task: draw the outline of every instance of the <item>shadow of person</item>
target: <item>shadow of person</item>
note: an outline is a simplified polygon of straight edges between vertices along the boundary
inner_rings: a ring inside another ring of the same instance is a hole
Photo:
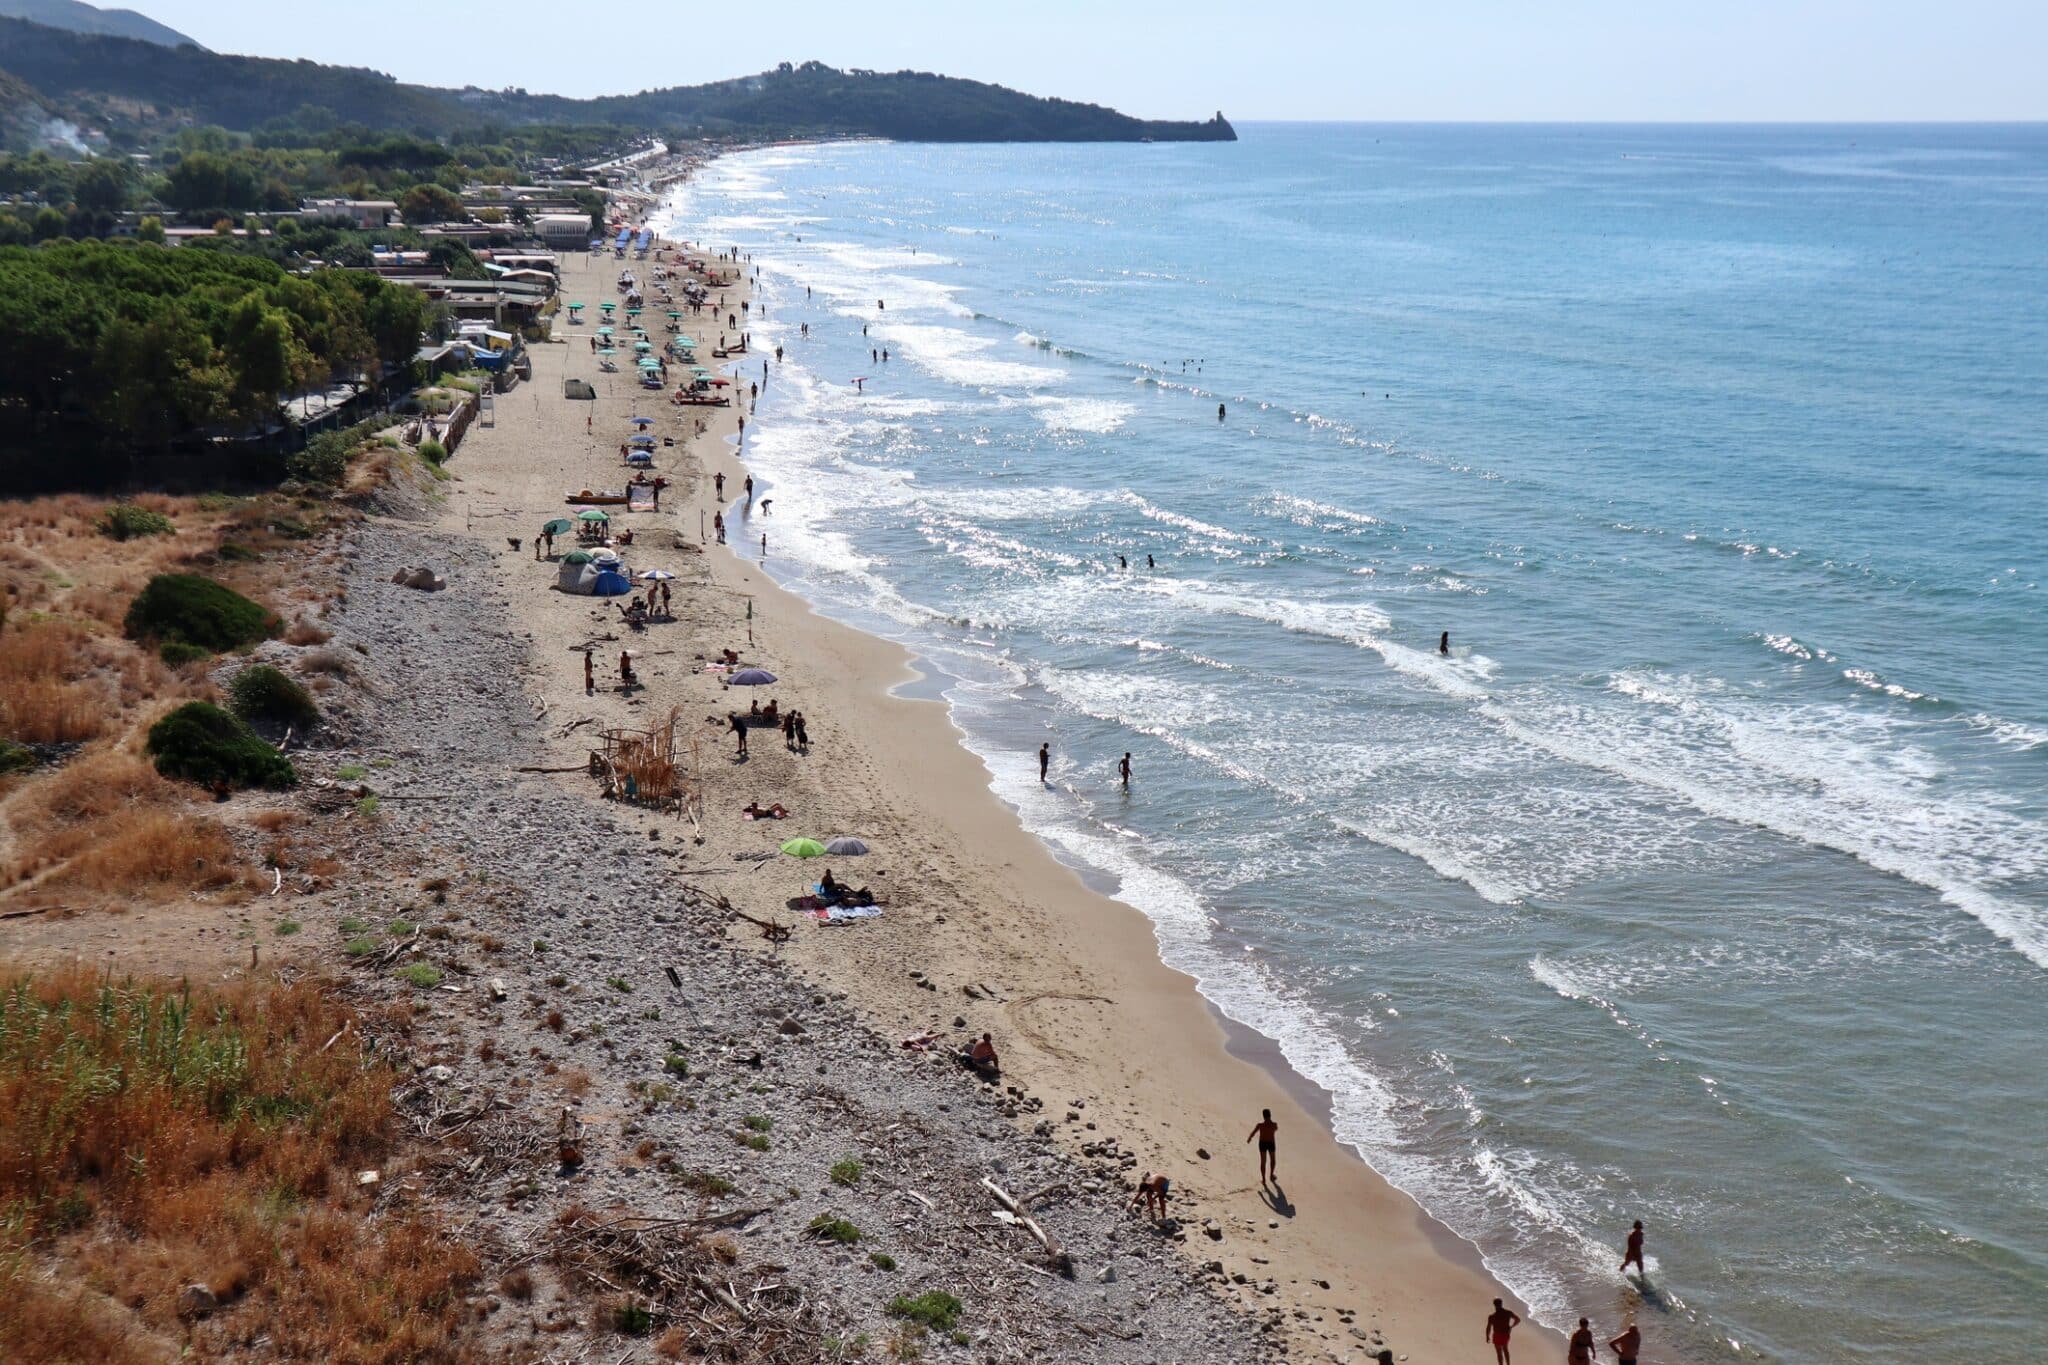
[[[1296,1206],[1290,1201],[1276,1180],[1268,1187],[1262,1187],[1260,1192],[1262,1200],[1270,1210],[1283,1217],[1292,1218],[1297,1214]]]

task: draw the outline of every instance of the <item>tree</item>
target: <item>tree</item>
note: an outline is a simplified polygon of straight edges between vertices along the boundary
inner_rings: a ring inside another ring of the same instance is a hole
[[[149,215],[142,218],[137,226],[135,236],[138,241],[163,245],[167,240],[164,225],[160,216]]]
[[[130,172],[127,162],[114,158],[96,158],[86,163],[74,177],[73,194],[78,207],[94,211],[116,212],[125,206],[130,186]]]
[[[183,212],[192,213],[229,206],[229,164],[224,158],[209,152],[198,151],[186,154],[168,173],[166,196],[171,205]]]
[[[428,183],[415,186],[405,192],[400,201],[400,213],[407,223],[429,223],[463,219],[464,209],[460,198],[449,190],[437,184]]]
[[[63,212],[49,205],[45,205],[38,209],[32,221],[32,235],[37,242],[49,241],[63,236],[67,232],[68,218]]]

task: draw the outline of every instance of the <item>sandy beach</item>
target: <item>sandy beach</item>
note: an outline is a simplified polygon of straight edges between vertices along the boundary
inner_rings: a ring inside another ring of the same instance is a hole
[[[1225,1030],[1189,979],[1160,965],[1151,926],[1137,911],[1094,892],[1023,829],[938,703],[891,694],[917,676],[900,647],[826,620],[711,535],[715,476],[723,474],[730,539],[775,556],[775,518],[746,505],[744,447],[737,438],[748,383],[774,382],[773,354],[736,357],[733,408],[678,408],[624,374],[600,375],[586,337],[594,318],[533,349],[534,379],[498,399],[493,421],[471,430],[457,457],[439,528],[492,548],[499,589],[536,662],[522,683],[538,713],[531,764],[565,769],[584,763],[599,729],[657,725],[675,708],[701,804],[701,843],[690,819],[620,805],[617,816],[683,845],[674,875],[724,897],[744,915],[793,927],[787,943],[771,946],[748,918],[731,919],[730,945],[782,955],[823,988],[845,993],[867,1024],[897,1036],[936,1030],[950,1047],[989,1031],[1004,1061],[1002,1112],[1093,1160],[1103,1179],[1133,1185],[1143,1169],[1168,1175],[1184,1250],[1226,1295],[1277,1324],[1304,1358],[1364,1359],[1382,1342],[1404,1360],[1479,1359],[1481,1320],[1498,1289],[1473,1254],[1333,1139],[1280,1076],[1228,1048]],[[554,592],[555,565],[535,562],[531,538],[543,521],[567,514],[565,491],[625,486],[619,448],[639,413],[654,418],[657,472],[671,481],[658,511],[622,515],[629,568],[671,570],[677,620],[630,631],[617,602]],[[883,903],[880,917],[828,927],[790,905],[825,869]],[[594,315],[623,267],[649,281],[656,262],[566,257],[562,293]],[[725,716],[773,700],[807,719],[809,752],[793,752],[776,729],[754,729],[741,759]],[[768,856],[789,837],[864,837],[869,857],[804,861]],[[1263,1190],[1247,1135],[1264,1108],[1279,1122],[1279,1183]],[[727,648],[778,676],[772,687],[730,688],[704,664]],[[1524,1360],[1561,1359],[1560,1342],[1530,1325],[1516,1341]],[[708,312],[682,320],[707,356],[722,332]],[[748,801],[786,806],[790,819],[752,823],[740,815]],[[633,649],[640,689],[616,691],[620,650]],[[592,380],[595,402],[564,399],[564,378]],[[585,696],[584,648],[593,649],[597,693]],[[726,309],[737,314],[743,293],[727,289]]]

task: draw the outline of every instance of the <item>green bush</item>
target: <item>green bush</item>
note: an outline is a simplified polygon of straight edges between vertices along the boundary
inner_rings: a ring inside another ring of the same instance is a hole
[[[848,1220],[829,1214],[819,1214],[809,1225],[807,1231],[810,1236],[847,1245],[857,1243],[862,1235],[857,1226]]]
[[[211,659],[212,653],[201,646],[189,644],[182,641],[166,641],[159,648],[159,656],[166,665],[176,666]]]
[[[616,1308],[614,1323],[617,1330],[621,1334],[637,1336],[645,1335],[652,1330],[654,1320],[650,1311],[638,1303],[629,1301]]]
[[[154,756],[157,771],[167,777],[186,780],[209,786],[225,783],[228,787],[287,787],[295,784],[298,778],[292,764],[247,727],[238,717],[208,703],[195,701],[181,705],[150,728],[146,748]]]
[[[421,442],[417,449],[417,453],[424,459],[432,464],[439,464],[447,458],[447,450],[440,441],[430,439]]]
[[[887,1253],[877,1251],[870,1254],[869,1260],[874,1267],[885,1272],[895,1270],[897,1266],[895,1259]]]
[[[282,624],[275,615],[259,604],[203,576],[188,574],[164,574],[153,577],[131,604],[125,618],[125,632],[133,639],[185,643],[219,653],[258,641],[276,633]]]
[[[285,461],[285,470],[288,477],[309,483],[332,485],[340,482],[347,472],[348,461],[359,443],[343,432],[326,432],[312,437],[302,450],[289,454]]]
[[[269,664],[256,664],[242,670],[229,684],[230,704],[235,713],[246,719],[262,719],[308,728],[318,723],[319,713],[311,693],[302,685]]]
[[[36,754],[26,746],[9,739],[0,739],[0,775],[30,770],[37,766],[38,760]]]
[[[885,1311],[892,1316],[909,1320],[938,1331],[950,1331],[963,1309],[962,1301],[945,1291],[930,1291],[914,1298],[899,1296],[889,1301]]]
[[[239,543],[230,541],[221,543],[216,553],[219,559],[225,562],[252,562],[260,557],[257,551]]]
[[[95,523],[100,532],[119,541],[148,536],[174,534],[175,527],[168,517],[154,511],[129,504],[116,504],[107,508]]]
[[[859,1183],[863,1175],[863,1165],[857,1160],[849,1158],[835,1163],[829,1168],[828,1175],[834,1183],[844,1186],[853,1186]]]
[[[401,978],[418,987],[430,988],[439,984],[442,979],[442,973],[432,965],[425,963],[413,963],[400,970],[398,974]]]

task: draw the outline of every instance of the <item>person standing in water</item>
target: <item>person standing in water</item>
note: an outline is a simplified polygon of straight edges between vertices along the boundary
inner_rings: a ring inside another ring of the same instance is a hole
[[[1511,1333],[1521,1320],[1518,1314],[1505,1308],[1501,1299],[1497,1298],[1493,1300],[1493,1311],[1486,1320],[1485,1336],[1495,1349],[1497,1365],[1511,1365],[1510,1350]]]
[[[1046,785],[1049,767],[1049,742],[1042,743],[1038,756],[1041,785]]]
[[[1450,652],[1449,637],[1448,630],[1442,632],[1440,636],[1439,649],[1440,655],[1448,656]]]
[[[1131,754],[1126,751],[1118,765],[1118,771],[1120,776],[1122,789],[1127,793],[1130,787],[1130,780],[1132,771]]]
[[[1636,1365],[1640,1351],[1642,1338],[1640,1330],[1634,1323],[1630,1323],[1623,1333],[1608,1342],[1609,1348],[1616,1353],[1618,1365]]]
[[[1262,1109],[1262,1120],[1255,1124],[1247,1139],[1247,1143],[1256,1138],[1262,1189],[1268,1184],[1269,1178],[1277,1184],[1277,1151],[1276,1146],[1277,1124],[1272,1118],[1270,1109]]]
[[[1644,1228],[1641,1220],[1635,1220],[1627,1238],[1624,1257],[1619,1268],[1625,1274],[1633,1261],[1638,1274],[1646,1274],[1643,1256]]]
[[[1217,413],[1219,423],[1226,419],[1226,405],[1223,403],[1219,403]]]

